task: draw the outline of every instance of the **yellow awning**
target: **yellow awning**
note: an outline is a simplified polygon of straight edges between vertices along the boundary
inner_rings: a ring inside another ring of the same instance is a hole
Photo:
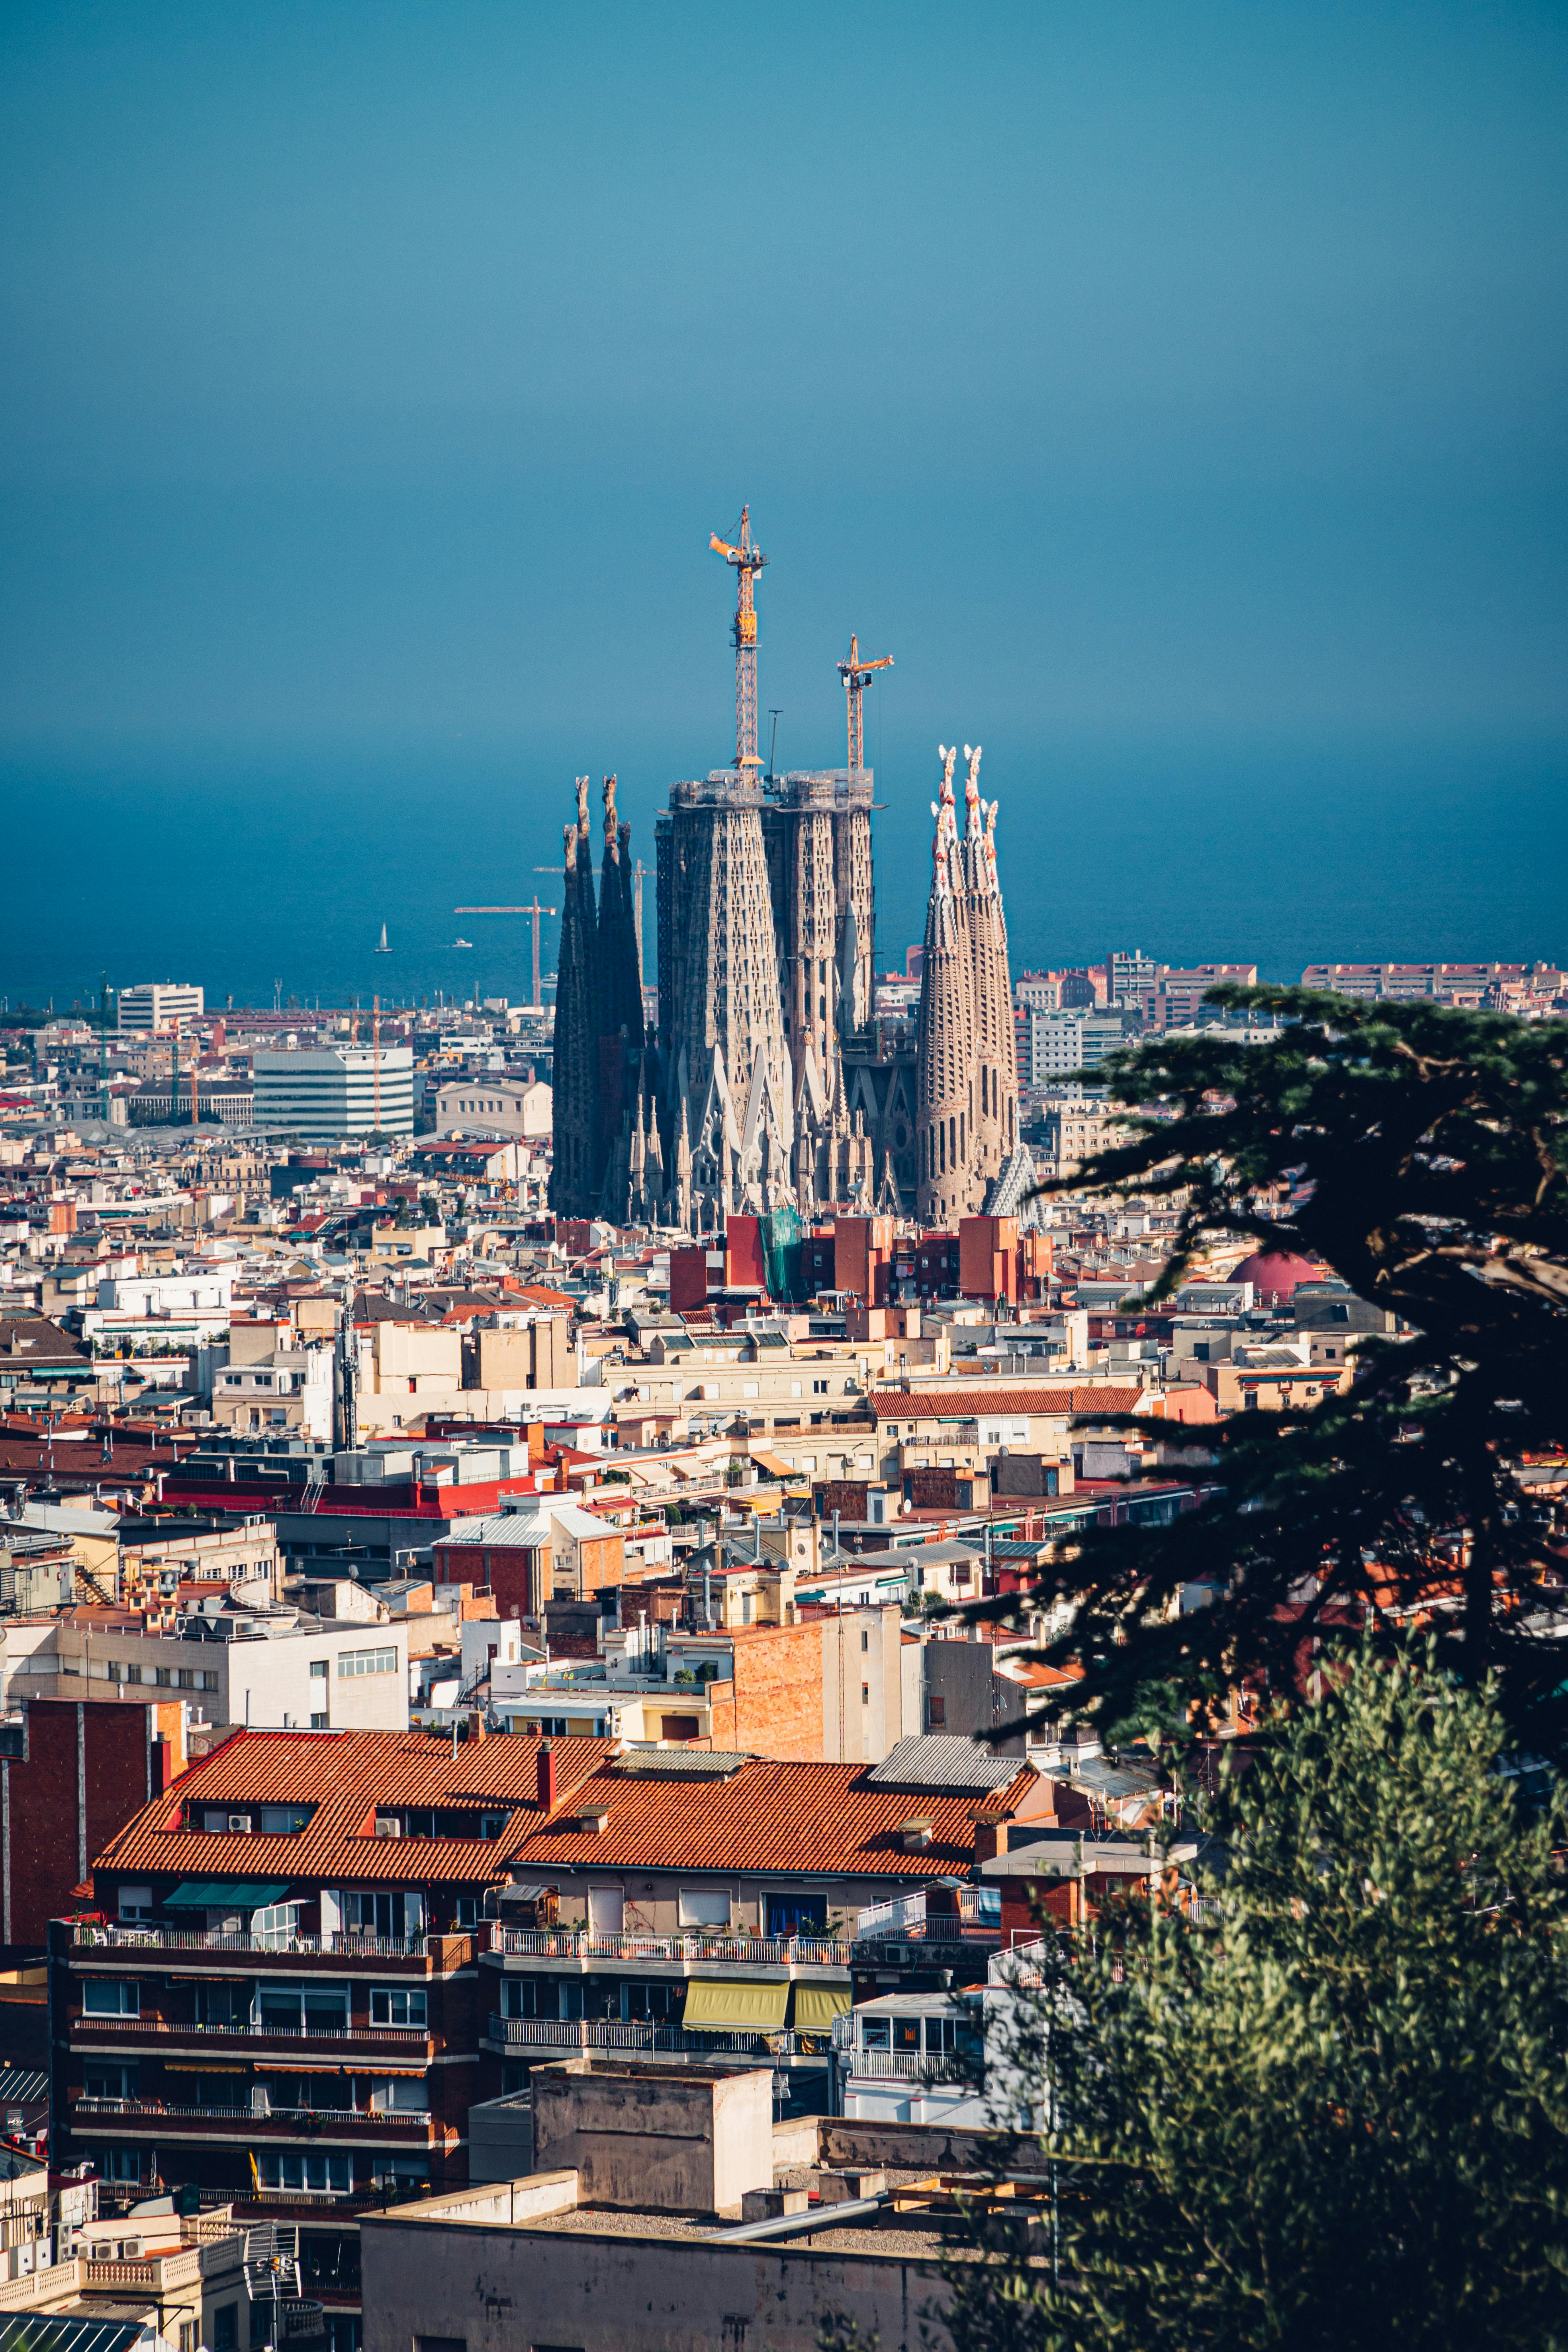
[[[789,1463],[772,1451],[759,1447],[752,1447],[750,1451],[750,1458],[753,1464],[776,1476],[792,1479],[796,1474]]]
[[[849,1987],[797,1982],[795,1987],[793,2024],[798,2029],[820,2032],[830,2032],[835,2017],[847,2013],[852,2005]]]
[[[165,2071],[199,2074],[247,2074],[249,2069],[248,2065],[226,2062],[209,2061],[194,2062],[190,2061],[164,2060]]]
[[[693,1978],[688,1984],[682,2022],[687,2029],[719,2031],[735,2029],[773,2032],[783,2029],[790,1990],[789,1981],[733,1981]]]

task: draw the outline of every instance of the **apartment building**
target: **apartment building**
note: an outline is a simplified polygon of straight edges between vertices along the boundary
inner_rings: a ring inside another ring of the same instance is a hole
[[[3,1626],[6,1704],[38,1698],[121,1699],[133,1703],[184,1701],[203,1723],[284,1728],[405,1730],[408,1723],[408,1624],[395,1620],[369,1628],[360,1622],[325,1623],[289,1609],[248,1607],[216,1593],[184,1609],[169,1631],[149,1631],[143,1616],[105,1606],[80,1605],[46,1618],[11,1619]]]
[[[117,1028],[123,1034],[141,1035],[174,1031],[184,1036],[205,1014],[205,992],[197,983],[135,983],[118,991],[116,1002]]]
[[[338,1047],[257,1052],[253,1057],[257,1127],[296,1133],[306,1140],[328,1140],[352,1136],[413,1137],[413,1052],[406,1046],[378,1048],[346,1045]]]
[[[739,1754],[621,1748],[607,1740],[239,1732],[144,1806],[104,1845],[92,1873],[93,1910],[49,1927],[53,2161],[95,2164],[110,2201],[172,2189],[299,2228],[300,2270],[348,2330],[358,2316],[357,2218],[367,2210],[465,2182],[470,2104],[522,2080],[534,2062],[581,2051],[631,2048],[676,2069],[694,2056],[726,2068],[761,2061],[784,2079],[785,2105],[816,2111],[829,2100],[833,2021],[848,2008],[857,1975],[981,1971],[997,1934],[956,1883],[995,1842],[995,1822],[1050,1817],[1050,1787],[1020,1760],[980,1758],[968,1741],[921,1742],[885,1765],[760,1762]]]
[[[959,1889],[980,1852],[995,1852],[996,1824],[1054,1817],[1050,1787],[1026,1762],[984,1756],[968,1740],[915,1740],[875,1766],[769,1761],[731,1752],[631,1749],[612,1757],[521,1846],[515,1864],[516,1895],[499,1896],[500,1919],[479,1960],[481,2028],[495,2091],[522,2086],[532,2065],[571,2053],[616,2049],[677,2066],[696,2057],[739,2068],[766,2059],[785,2079],[780,2100],[788,2111],[826,2113],[831,2102],[832,2023],[881,1970],[895,1983],[901,1967],[933,1983],[932,1969],[979,1964],[996,1938]],[[951,1934],[942,1937],[927,1916],[927,1890],[945,1881]]]

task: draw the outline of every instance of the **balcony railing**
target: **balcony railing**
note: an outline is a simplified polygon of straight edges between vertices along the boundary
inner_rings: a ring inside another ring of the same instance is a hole
[[[80,2096],[72,2103],[73,2127],[81,2123],[110,2120],[197,2119],[226,2134],[242,2129],[264,2131],[269,2126],[284,2125],[296,2136],[307,2129],[322,2135],[354,2126],[384,2130],[390,2126],[428,2127],[433,2118],[427,2109],[295,2108],[274,2106],[264,2109],[189,2105],[153,2099]]]
[[[504,2018],[490,2016],[488,2038],[512,2050],[608,2050],[696,2055],[765,2057],[799,2055],[796,2032],[731,2030],[699,2032],[676,2025],[616,2021],[573,2021]]]
[[[960,2082],[969,2078],[971,2070],[956,2056],[859,2049],[851,2053],[849,2078],[909,2082]]]
[[[278,2024],[219,2025],[120,2015],[100,2015],[82,2011],[71,2018],[72,2032],[83,2038],[100,2034],[170,2037],[182,2041],[283,2041],[306,2046],[319,2043],[337,2048],[346,2042],[370,2042],[400,2051],[416,2051],[431,2055],[435,2046],[426,2029],[364,2024],[342,2028],[295,2027]]]
[[[847,1943],[826,1938],[797,1937],[770,1938],[740,1937],[599,1935],[575,1930],[532,1931],[497,1927],[491,1930],[490,1949],[497,1954],[557,1959],[605,1959],[685,1962],[701,1966],[753,1965],[849,1968],[853,1948]]]
[[[999,1919],[982,1916],[979,1891],[970,1887],[959,1887],[945,1895],[953,1908],[931,1908],[926,1890],[870,1906],[857,1915],[856,1943],[957,1940],[992,1941],[1000,1936]]]
[[[263,1952],[301,1956],[321,1955],[372,1958],[426,1958],[449,1937],[437,1934],[399,1939],[347,1930],[316,1936],[289,1932],[262,1934],[118,1925],[100,1926],[78,1922],[72,1938],[74,1951],[94,1948]]]

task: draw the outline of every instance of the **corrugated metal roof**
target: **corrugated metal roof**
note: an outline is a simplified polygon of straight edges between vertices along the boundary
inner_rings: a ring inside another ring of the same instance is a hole
[[[97,1866],[116,1874],[269,1877],[329,1885],[468,1884],[497,1878],[523,1837],[542,1819],[537,1803],[539,1738],[506,1735],[453,1748],[446,1739],[389,1732],[314,1734],[238,1732],[137,1814],[100,1853]],[[507,1808],[509,1823],[500,1839],[376,1839],[372,1832],[376,1806],[467,1806]],[[315,1804],[311,1821],[297,1834],[212,1833],[172,1828],[186,1807],[277,1801]],[[565,1805],[613,1751],[614,1743],[583,1737],[555,1740],[558,1805]]]
[[[914,1736],[900,1741],[868,1776],[873,1785],[912,1790],[958,1790],[987,1792],[1006,1787],[1018,1775],[1018,1759],[994,1754],[963,1736]]]

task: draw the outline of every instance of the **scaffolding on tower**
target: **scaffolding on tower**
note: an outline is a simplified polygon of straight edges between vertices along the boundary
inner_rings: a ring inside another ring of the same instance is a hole
[[[769,561],[751,541],[748,506],[742,509],[735,544],[710,533],[710,549],[720,553],[737,572],[737,606],[731,630],[736,656],[736,751],[733,763],[737,770],[760,769],[763,763],[758,753],[757,628],[754,597],[755,575]]]

